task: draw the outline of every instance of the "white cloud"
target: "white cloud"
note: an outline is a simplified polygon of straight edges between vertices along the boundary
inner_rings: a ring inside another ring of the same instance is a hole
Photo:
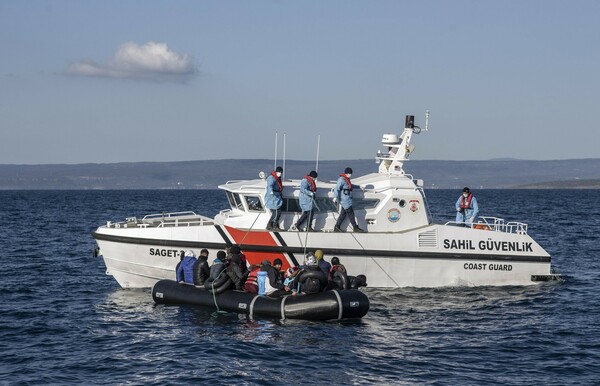
[[[166,43],[149,42],[141,46],[131,41],[122,45],[108,62],[104,65],[96,63],[90,60],[84,60],[71,64],[66,71],[66,75],[81,76],[141,79],[150,80],[184,82],[190,79],[197,71],[189,56],[185,54],[181,55],[170,50]]]

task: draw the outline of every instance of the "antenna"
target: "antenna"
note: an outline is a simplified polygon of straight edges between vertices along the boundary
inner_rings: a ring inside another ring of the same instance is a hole
[[[320,134],[318,134],[317,144],[317,148],[316,163],[315,171],[318,172],[319,155],[320,147]]]
[[[428,127],[429,115],[430,114],[429,110],[426,110],[425,127],[424,131],[428,131]]]
[[[286,133],[284,133],[283,138],[283,163],[282,168],[283,166],[282,181],[283,181],[285,177],[285,173],[286,169],[285,165],[286,155]]]
[[[274,165],[273,170],[275,170],[277,165],[277,154],[278,136],[278,132],[276,132],[275,135],[275,150]]]

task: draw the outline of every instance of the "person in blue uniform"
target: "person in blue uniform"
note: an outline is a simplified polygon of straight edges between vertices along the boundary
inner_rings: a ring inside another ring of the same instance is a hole
[[[316,179],[318,176],[317,172],[313,170],[303,178],[300,184],[300,188],[299,203],[302,210],[302,214],[296,223],[292,226],[292,230],[300,229],[302,231],[308,231],[313,232],[312,222],[314,218],[314,198],[316,194]],[[307,227],[304,229],[299,228],[307,221]]]
[[[272,213],[266,228],[268,230],[279,231],[283,230],[279,226],[279,221],[281,213],[281,207],[283,204],[283,198],[282,194],[283,186],[281,178],[283,171],[283,167],[279,166],[268,177],[266,181],[265,205]]]
[[[341,228],[343,221],[348,217],[350,223],[352,224],[354,232],[366,232],[359,227],[356,221],[353,209],[353,203],[352,192],[354,187],[351,182],[350,178],[353,170],[348,166],[342,175],[341,173],[334,189],[334,202],[339,202],[341,206],[341,211],[334,228],[334,232],[344,232]]]
[[[476,199],[473,194],[468,187],[465,187],[462,192],[455,205],[457,211],[456,222],[459,226],[467,226],[472,227],[476,220],[479,210],[478,204]]]

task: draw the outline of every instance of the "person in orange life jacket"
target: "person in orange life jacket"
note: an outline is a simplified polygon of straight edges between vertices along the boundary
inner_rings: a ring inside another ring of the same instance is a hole
[[[227,269],[226,268],[225,262],[226,258],[226,253],[223,251],[219,251],[217,252],[217,256],[213,261],[213,263],[210,268],[210,272],[209,279],[213,280],[213,281],[217,279],[223,270]]]
[[[258,293],[257,275],[261,267],[262,266],[258,264],[254,264],[250,266],[250,268],[249,273],[245,282],[243,286],[243,290],[249,293],[254,293],[254,294]]]
[[[194,265],[197,261],[194,253],[190,250],[184,252],[184,256],[180,263],[177,267],[176,272],[176,280],[179,282],[184,282],[190,284],[194,284],[194,278],[193,269]]]
[[[266,295],[272,297],[280,297],[287,294],[290,294],[289,287],[283,285],[283,284],[280,280],[280,275],[276,268],[271,263],[269,260],[264,260],[260,269],[257,275],[258,293],[260,295]]]
[[[239,255],[240,260],[240,264],[239,264],[242,274],[246,275],[248,271],[247,264],[247,260],[246,256],[242,253],[239,246],[235,244],[231,245],[228,249],[229,254],[231,255],[235,254]]]
[[[356,221],[353,209],[353,204],[352,193],[354,186],[351,182],[350,178],[352,173],[352,168],[348,167],[344,170],[344,174],[340,174],[333,192],[334,196],[334,203],[339,202],[341,206],[341,211],[334,228],[334,232],[344,232],[341,228],[343,221],[348,217],[351,224],[352,224],[354,232],[366,232],[359,227]]]
[[[207,249],[202,249],[196,263],[195,263],[193,268],[194,284],[198,286],[202,286],[206,280],[210,275],[210,269],[207,261],[209,253]]]
[[[279,231],[283,230],[279,226],[279,221],[281,213],[280,209],[283,204],[283,198],[282,194],[283,186],[281,178],[283,171],[283,167],[279,166],[268,177],[266,181],[265,207],[271,210],[271,216],[266,228],[268,230]]]
[[[299,203],[302,210],[302,214],[298,220],[293,226],[291,230],[299,229],[304,222],[308,220],[306,229],[301,229],[301,231],[314,231],[312,224],[314,217],[314,210],[313,205],[317,187],[316,186],[316,179],[318,176],[317,172],[313,170],[303,178],[300,184],[300,188]]]
[[[458,199],[455,205],[457,212],[456,221],[459,226],[470,226],[472,227],[476,220],[479,210],[478,204],[476,199],[473,194],[468,187],[465,187],[461,195]]]
[[[316,259],[317,263],[318,266],[327,278],[329,277],[329,272],[331,268],[331,264],[323,259],[325,253],[321,250],[319,249],[315,251],[314,255]]]

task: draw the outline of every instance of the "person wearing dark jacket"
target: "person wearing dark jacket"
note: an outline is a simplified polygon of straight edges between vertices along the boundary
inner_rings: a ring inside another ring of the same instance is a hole
[[[240,263],[239,265],[241,270],[243,274],[247,274],[248,270],[247,265],[247,260],[246,256],[242,253],[240,248],[238,245],[234,244],[229,249],[229,254],[238,254],[240,258]]]
[[[287,294],[291,293],[289,288],[282,283],[280,279],[281,278],[280,274],[275,267],[274,268],[269,260],[264,260],[261,267],[260,271],[266,272],[266,276],[264,284],[265,290],[265,295],[272,297],[280,297]],[[260,281],[262,276],[258,275]],[[262,286],[259,282],[259,288]]]
[[[236,290],[241,290],[247,275],[244,275],[240,267],[241,261],[239,254],[232,254],[230,259],[229,264],[226,269],[226,272],[233,282]]]
[[[213,263],[210,268],[210,272],[209,279],[214,281],[225,268],[225,263],[226,253],[223,251],[219,251],[217,252],[217,256],[214,260]]]
[[[210,269],[207,261],[209,253],[207,249],[202,249],[196,263],[195,262],[193,270],[194,280],[194,284],[198,286],[202,286],[206,280],[210,275]]]

